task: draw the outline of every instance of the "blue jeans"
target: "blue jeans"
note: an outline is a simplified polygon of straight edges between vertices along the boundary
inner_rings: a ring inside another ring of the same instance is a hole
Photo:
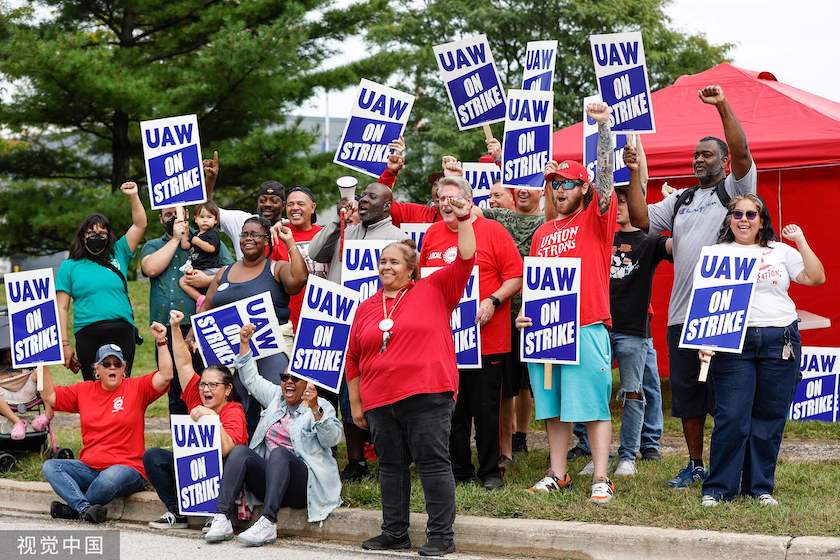
[[[138,471],[130,467],[122,465],[114,465],[101,471],[95,470],[78,460],[60,459],[48,459],[42,466],[42,474],[55,491],[71,508],[80,513],[93,504],[106,505],[116,497],[125,496],[141,491],[145,488],[145,481]]]
[[[661,445],[660,441],[664,426],[661,387],[657,363],[657,356],[652,337],[644,339],[646,351],[645,365],[642,386],[644,394],[645,404],[644,419],[641,432],[640,445],[640,450],[661,450]]]
[[[742,354],[718,352],[712,359],[709,372],[716,386],[714,429],[711,437],[709,475],[703,486],[703,493],[727,500],[735,498],[739,494],[751,496],[773,493],[775,469],[788,411],[800,376],[801,347],[798,326],[795,322],[786,327],[752,327],[747,329]],[[789,359],[781,359],[785,339],[791,343],[793,352]]]

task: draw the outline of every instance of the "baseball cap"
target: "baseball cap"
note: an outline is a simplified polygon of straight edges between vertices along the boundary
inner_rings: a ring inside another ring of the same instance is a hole
[[[585,182],[589,181],[588,173],[585,167],[581,164],[572,160],[564,160],[558,164],[556,176],[557,175],[566,179],[577,180]]]
[[[97,365],[101,364],[107,357],[112,356],[118,358],[121,362],[126,363],[121,349],[118,345],[112,344],[107,344],[102,346],[97,350],[96,357],[94,364]]]
[[[302,192],[310,198],[313,203],[317,202],[314,194],[312,190],[306,187],[302,186],[295,186],[288,191],[287,196],[295,192]],[[316,212],[313,211],[310,222],[314,225],[317,221],[317,217]]]
[[[284,186],[280,183],[276,181],[270,180],[272,181],[266,181],[261,184],[258,194],[258,197],[265,195],[270,195],[279,196],[283,201],[286,198]]]

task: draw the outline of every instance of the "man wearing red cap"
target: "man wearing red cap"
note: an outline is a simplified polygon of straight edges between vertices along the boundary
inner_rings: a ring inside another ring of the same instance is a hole
[[[553,366],[551,389],[545,389],[544,364],[529,364],[529,373],[535,400],[536,420],[546,420],[550,451],[550,469],[546,476],[528,490],[533,493],[569,490],[572,483],[567,471],[567,458],[572,422],[586,423],[591,446],[594,466],[591,501],[597,504],[605,504],[611,500],[615,490],[613,483],[607,478],[608,458],[611,435],[609,400],[611,395],[611,355],[608,329],[611,325],[609,289],[610,283],[610,260],[617,216],[617,201],[614,193],[612,173],[599,173],[594,183],[590,183],[585,166],[573,161],[551,162],[545,168],[546,181],[554,190],[557,218],[546,222],[536,231],[532,240],[530,255],[540,257],[580,257],[581,263],[580,326],[578,340],[580,347],[580,365]],[[587,114],[598,122],[598,169],[613,169],[614,150],[609,126],[610,108],[601,102],[587,105]],[[519,328],[530,327],[532,320],[521,315],[516,322]]]

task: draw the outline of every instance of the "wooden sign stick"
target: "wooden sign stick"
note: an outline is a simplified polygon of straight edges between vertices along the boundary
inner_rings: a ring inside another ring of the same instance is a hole
[[[483,124],[482,127],[484,132],[485,138],[485,140],[489,140],[493,138],[493,134],[492,132],[489,124]]]
[[[552,364],[547,362],[544,365],[544,389],[548,391],[552,389]]]
[[[43,391],[44,379],[44,367],[42,363],[36,364],[36,388],[39,392]]]

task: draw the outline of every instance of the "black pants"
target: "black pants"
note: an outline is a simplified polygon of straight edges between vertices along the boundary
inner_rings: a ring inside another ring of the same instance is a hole
[[[174,456],[172,451],[159,448],[150,448],[143,454],[143,464],[149,481],[168,511],[178,516],[178,506]]]
[[[279,507],[303,508],[307,507],[308,470],[304,461],[282,446],[276,448],[271,451],[267,460],[245,445],[237,445],[229,454],[225,463],[217,509],[217,513],[222,513],[230,517],[236,508],[235,501],[244,485],[258,498],[264,502],[263,516],[275,523]]]
[[[373,441],[379,462],[379,475],[383,515],[382,532],[393,537],[401,537],[407,533],[409,525],[411,480],[409,466],[413,459],[423,487],[427,514],[427,537],[450,541],[454,538],[453,526],[455,515],[455,488],[449,456],[448,446],[454,400],[451,393],[415,395],[397,402],[368,411],[365,415],[370,427]]]
[[[135,333],[133,325],[123,320],[108,320],[94,323],[83,328],[75,334],[76,350],[77,357],[80,362],[83,379],[87,381],[95,379],[93,365],[96,358],[96,351],[105,344],[115,344],[121,348],[126,364],[126,377],[130,377],[135,351]]]
[[[484,481],[488,476],[499,476],[499,466],[500,452],[499,445],[501,380],[507,365],[507,354],[482,355],[483,367],[479,370],[461,370],[459,377],[459,393],[452,420],[452,428],[450,440],[450,452],[454,477],[458,481],[467,481],[476,476],[472,461],[470,444],[472,423],[474,423],[478,463],[477,477]]]
[[[176,370],[168,391],[169,411],[170,415],[175,414],[189,414],[186,405],[181,399],[182,389],[177,371]],[[199,352],[192,353],[192,364],[194,371],[200,375],[203,371],[205,367]],[[169,343],[169,352],[174,364],[174,359],[171,329],[171,325],[167,325],[166,330],[166,336]],[[183,336],[186,336],[192,325],[181,325],[180,328]],[[158,360],[158,355],[156,350],[155,355],[156,365],[159,365]]]

